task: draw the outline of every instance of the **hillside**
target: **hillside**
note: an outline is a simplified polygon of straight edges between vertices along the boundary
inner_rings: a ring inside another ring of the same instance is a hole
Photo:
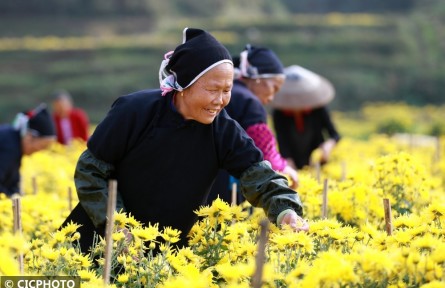
[[[326,76],[335,84],[337,96],[331,105],[332,109],[345,111],[358,110],[365,102],[382,101],[403,101],[414,105],[437,104],[443,103],[442,91],[445,72],[443,57],[444,34],[441,30],[440,10],[436,16],[418,9],[401,13],[357,14],[334,13],[312,14],[292,14],[288,13],[254,14],[247,13],[245,17],[193,17],[177,16],[174,24],[167,18],[140,16],[104,16],[92,17],[88,15],[75,17],[57,16],[6,16],[1,18],[0,33],[0,122],[10,121],[16,112],[43,101],[48,101],[53,90],[63,88],[71,92],[77,104],[85,108],[94,123],[102,118],[115,98],[136,90],[157,87],[157,73],[162,56],[181,42],[183,27],[199,27],[209,30],[235,54],[240,52],[246,43],[270,47],[278,53],[285,65],[299,64]]]

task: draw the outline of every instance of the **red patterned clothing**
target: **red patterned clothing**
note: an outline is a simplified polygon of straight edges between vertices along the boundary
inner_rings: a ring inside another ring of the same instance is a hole
[[[270,162],[274,170],[283,171],[287,164],[286,160],[280,155],[276,148],[277,146],[273,133],[269,128],[267,124],[263,123],[258,123],[260,124],[255,124],[248,127],[246,133],[253,139],[255,144],[263,153],[264,159]]]
[[[72,139],[81,139],[87,141],[89,136],[88,132],[89,126],[89,120],[85,112],[78,108],[74,108],[66,119],[56,115],[53,115],[57,131],[57,139],[59,143],[64,144],[69,144]]]

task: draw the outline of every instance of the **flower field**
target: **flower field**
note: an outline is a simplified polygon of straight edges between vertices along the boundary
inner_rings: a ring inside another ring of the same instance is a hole
[[[262,276],[262,287],[445,287],[445,167],[443,137],[440,141],[419,142],[412,139],[408,142],[376,134],[365,141],[344,137],[336,148],[330,162],[319,170],[312,168],[301,171],[298,191],[304,204],[305,217],[310,223],[310,233],[295,233],[286,228],[280,229],[270,222]],[[131,216],[123,213],[115,213],[115,228],[128,228],[134,237],[129,247],[124,247],[124,234],[118,231],[113,234],[114,243],[111,286],[122,287],[251,287],[252,277],[256,270],[255,258],[258,248],[259,223],[265,216],[261,209],[251,209],[247,203],[234,207],[217,199],[211,207],[202,207],[196,212],[201,218],[189,234],[189,248],[174,249],[180,231],[170,227],[160,230],[156,223],[144,226]],[[74,189],[72,178],[77,158],[86,147],[81,142],[69,147],[56,146],[23,159],[22,166],[23,190],[25,194],[21,199],[22,234],[13,232],[12,200],[0,195],[0,275],[80,275],[83,287],[103,287],[105,242],[99,238],[93,252],[88,255],[80,254],[76,243],[80,236],[75,222],[61,230],[57,230],[77,201]],[[389,199],[392,215],[392,233],[386,232],[383,199]],[[322,217],[324,184],[327,188],[327,217]],[[19,255],[23,255],[24,262],[23,273],[19,268]],[[161,251],[154,255],[154,249]]]

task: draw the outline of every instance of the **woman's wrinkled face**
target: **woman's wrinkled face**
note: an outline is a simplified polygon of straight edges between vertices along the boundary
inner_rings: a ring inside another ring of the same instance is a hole
[[[254,94],[258,97],[262,104],[265,105],[269,103],[273,100],[275,95],[281,88],[285,80],[285,76],[278,76],[274,77],[267,78],[249,79],[247,81],[247,86],[252,92]]]
[[[211,124],[220,111],[229,103],[231,95],[231,91],[233,83],[233,65],[229,63],[222,63],[207,72],[202,76],[193,84],[182,92],[178,92],[175,96],[175,105],[181,115],[186,119],[191,119],[204,124]]]

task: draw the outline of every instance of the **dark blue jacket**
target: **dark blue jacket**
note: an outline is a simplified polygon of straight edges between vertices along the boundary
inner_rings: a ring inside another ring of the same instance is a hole
[[[229,103],[225,108],[228,115],[239,123],[244,130],[247,130],[250,126],[261,123],[267,124],[267,112],[266,110],[256,95],[240,80],[234,80],[234,81],[231,93],[231,99]],[[230,175],[226,170],[220,170],[217,178],[210,192],[207,203],[209,205],[218,197],[229,203],[232,201]],[[245,200],[239,192],[237,198],[237,204]]]
[[[8,125],[0,125],[0,193],[3,192],[9,196],[15,193],[19,193],[20,169],[22,155],[21,140],[19,131],[15,130],[12,126]]]
[[[113,105],[107,116],[98,126],[88,142],[88,148],[79,159],[75,174],[76,187],[80,202],[62,226],[71,221],[84,225],[80,228],[82,250],[86,252],[92,241],[94,232],[101,234],[106,220],[107,188],[107,179],[117,179],[118,197],[117,209],[123,208],[142,223],[160,223],[160,228],[170,226],[183,232],[181,244],[187,243],[185,237],[198,217],[194,212],[204,203],[219,169],[225,169],[235,176],[241,178],[244,196],[255,206],[263,207],[271,221],[275,221],[278,214],[289,207],[302,214],[302,206],[297,194],[287,187],[284,177],[276,173],[264,163],[261,151],[254,145],[253,141],[238,124],[223,110],[211,124],[206,125],[193,120],[185,120],[172,106],[172,92],[162,98],[160,90],[145,90],[118,99]]]
[[[235,79],[231,94],[231,99],[229,103],[225,108],[230,117],[235,120],[246,130],[250,126],[261,123],[267,124],[267,112],[263,105],[255,94],[250,90],[247,87],[243,82]]]

